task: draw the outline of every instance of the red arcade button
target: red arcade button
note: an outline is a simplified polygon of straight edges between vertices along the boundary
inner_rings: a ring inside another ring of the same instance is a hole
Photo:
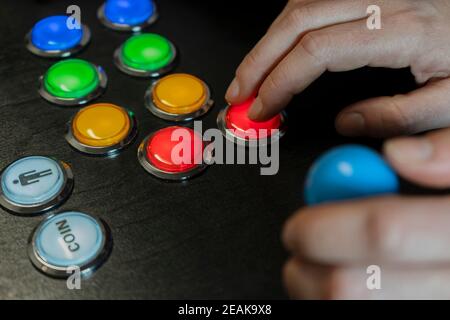
[[[203,171],[206,167],[203,161],[204,144],[201,136],[193,130],[189,128],[178,126],[172,126],[160,130],[147,137],[142,143],[138,151],[138,158],[142,166],[150,173],[162,179],[177,180],[185,180]]]
[[[248,112],[255,99],[254,96],[243,103],[235,105],[230,105],[219,114],[218,125],[226,137],[230,138],[236,142],[247,142],[253,140],[268,138],[277,133],[279,139],[285,132],[284,128],[285,116],[281,113],[266,121],[259,122],[251,120],[248,116]]]

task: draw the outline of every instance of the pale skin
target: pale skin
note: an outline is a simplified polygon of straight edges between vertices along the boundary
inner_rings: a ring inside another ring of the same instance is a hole
[[[356,103],[342,110],[335,120],[338,133],[348,136],[367,136],[389,138],[384,147],[384,157],[402,177],[414,183],[428,187],[441,189],[450,187],[450,129],[442,129],[450,126],[450,0],[291,0],[261,40],[242,62],[225,98],[231,103],[239,103],[256,93],[258,97],[249,112],[249,117],[255,120],[265,120],[281,111],[296,94],[301,92],[326,71],[337,72],[350,70],[366,66],[396,68],[409,67],[419,86],[417,90],[407,94],[374,98]],[[284,283],[291,298],[314,299],[330,298],[339,299],[406,299],[427,298],[450,299],[450,196],[391,196],[333,203],[301,209],[290,218],[283,231],[283,242],[292,255],[283,271]],[[380,265],[382,272],[382,290],[368,290],[366,286],[366,268],[371,264]],[[377,5],[381,8],[382,30],[369,30],[366,25],[367,17],[366,10],[369,5]],[[421,136],[396,138],[394,136],[415,134],[433,129],[441,129]]]

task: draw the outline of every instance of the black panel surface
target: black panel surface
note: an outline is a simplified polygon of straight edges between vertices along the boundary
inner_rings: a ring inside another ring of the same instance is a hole
[[[75,187],[73,195],[61,209],[76,209],[104,218],[111,228],[114,240],[114,249],[108,261],[91,279],[82,283],[82,291],[68,291],[64,281],[48,278],[34,269],[27,257],[27,237],[43,217],[26,218],[16,217],[0,209],[0,298],[54,298],[58,299],[129,298],[286,298],[281,283],[281,268],[287,256],[280,241],[280,233],[284,220],[302,204],[302,185],[306,171],[315,157],[332,146],[347,141],[337,136],[332,120],[339,109],[349,103],[365,97],[408,91],[414,85],[407,70],[393,71],[367,69],[343,74],[327,74],[292,102],[289,108],[289,132],[281,144],[281,162],[279,174],[272,176],[260,176],[258,166],[212,166],[201,176],[186,183],[166,183],[146,174],[137,162],[136,153],[139,142],[149,133],[169,124],[152,116],[143,106],[143,95],[150,81],[128,77],[115,68],[112,61],[112,53],[129,35],[105,29],[96,18],[96,10],[102,1],[22,1],[2,0],[0,8],[0,167],[21,156],[35,154],[52,155],[71,164],[75,175]],[[140,132],[137,141],[117,159],[103,159],[83,156],[70,148],[63,137],[66,123],[78,109],[57,107],[42,100],[37,93],[37,79],[54,61],[35,57],[24,48],[24,36],[36,21],[46,16],[63,13],[69,4],[79,4],[82,9],[82,20],[93,30],[92,42],[78,57],[102,65],[110,77],[107,92],[99,101],[116,103],[134,111],[138,119]],[[263,34],[283,6],[283,1],[260,2],[254,6],[245,1],[199,1],[166,0],[158,2],[161,16],[157,24],[147,29],[169,37],[180,49],[181,59],[177,70],[198,75],[210,84],[216,104],[212,111],[202,119],[204,128],[215,127],[217,114],[225,104],[223,96],[239,62]]]

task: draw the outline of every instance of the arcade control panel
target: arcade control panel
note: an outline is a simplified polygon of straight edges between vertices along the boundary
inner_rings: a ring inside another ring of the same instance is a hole
[[[244,146],[248,139],[264,138],[245,134],[256,125],[245,117],[252,100],[236,106],[227,106],[223,96],[238,64],[265,31],[285,3],[244,7],[238,0],[219,5],[206,1],[130,1],[130,6],[122,6],[128,1],[76,1],[75,6],[81,11],[81,20],[68,19],[67,9],[75,4],[68,1],[34,1],[20,2],[7,0],[0,7],[0,33],[3,43],[0,53],[0,164],[2,168],[0,180],[0,298],[69,299],[157,299],[286,298],[281,282],[281,268],[287,256],[280,241],[280,231],[286,218],[303,204],[303,182],[310,164],[321,152],[346,141],[334,134],[333,117],[338,108],[362,97],[407,90],[414,84],[407,73],[395,70],[395,76],[376,86],[370,86],[389,71],[362,70],[344,75],[326,75],[291,103],[287,111],[266,122],[257,124],[257,129],[278,130],[274,138],[280,147],[279,169],[276,175],[261,175],[259,165],[207,165],[204,161],[174,162],[171,156],[178,145],[169,138],[180,129],[190,138],[186,146],[192,160],[204,156],[207,145],[192,127],[193,121],[201,121],[203,129],[218,128],[226,138]],[[82,275],[81,288],[68,288],[65,278],[77,271]],[[362,79],[369,84],[364,88],[357,87]],[[363,141],[376,147],[377,142]]]

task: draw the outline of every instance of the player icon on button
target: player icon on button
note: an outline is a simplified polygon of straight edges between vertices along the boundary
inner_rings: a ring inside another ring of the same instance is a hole
[[[38,156],[31,156],[17,160],[5,168],[0,175],[0,205],[6,209],[13,212],[26,215],[42,213],[51,209],[61,204],[71,193],[73,186],[73,174],[68,164],[48,157]]]
[[[35,183],[37,183],[41,180],[38,179],[40,178],[51,175],[52,173],[52,169],[49,169],[38,172],[35,170],[30,171],[20,174],[18,179],[15,179],[12,183],[17,184],[20,182],[21,185],[24,186]]]

